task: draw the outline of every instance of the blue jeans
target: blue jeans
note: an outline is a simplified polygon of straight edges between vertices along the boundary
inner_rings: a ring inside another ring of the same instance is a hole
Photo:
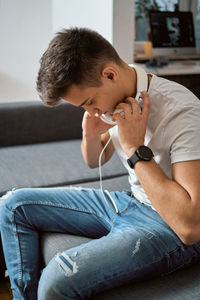
[[[111,192],[119,209],[120,213],[116,214],[107,206],[100,190],[69,188],[53,188],[41,189],[21,189],[14,191],[5,199],[1,209],[1,233],[7,267],[10,278],[13,295],[15,300],[28,299],[32,300],[85,299],[98,292],[127,283],[154,276],[167,274],[180,268],[193,263],[200,258],[200,243],[190,246],[184,245],[177,236],[161,218],[157,212],[133,198],[129,192]],[[89,242],[57,254],[41,273],[41,254],[39,242],[39,235],[42,231],[71,233],[90,237],[94,239]]]

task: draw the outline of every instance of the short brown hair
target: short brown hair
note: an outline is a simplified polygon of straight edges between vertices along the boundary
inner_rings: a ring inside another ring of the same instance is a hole
[[[43,102],[51,107],[59,104],[62,96],[64,95],[72,84],[82,85],[88,87],[97,87],[101,86],[101,81],[100,76],[103,65],[107,62],[112,61],[121,66],[122,61],[113,46],[104,38],[96,32],[86,28],[69,28],[57,33],[56,35],[50,43],[48,48],[40,60],[40,68],[37,80],[37,90]]]

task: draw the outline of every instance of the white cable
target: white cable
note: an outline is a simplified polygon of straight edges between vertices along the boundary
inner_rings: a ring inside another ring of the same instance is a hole
[[[102,150],[99,156],[99,170],[100,184],[100,188],[103,195],[104,199],[106,203],[112,211],[118,214],[119,212],[119,211],[116,204],[114,199],[112,197],[109,191],[107,190],[105,190],[105,192],[109,197],[115,209],[115,212],[113,209],[109,204],[105,196],[102,185],[102,176],[101,165],[101,161],[103,153],[110,142],[111,138],[111,136],[109,139]]]

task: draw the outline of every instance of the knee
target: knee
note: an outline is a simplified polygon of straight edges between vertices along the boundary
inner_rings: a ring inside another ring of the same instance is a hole
[[[19,206],[24,202],[26,191],[26,189],[19,189],[17,190],[12,190],[8,192],[0,198],[0,222],[2,223],[5,218],[10,213],[11,213]]]
[[[17,206],[21,205],[26,201],[27,203],[28,199],[29,191],[31,189],[23,188],[21,189],[13,190],[9,191],[4,195],[0,198],[2,207],[6,206],[7,208],[11,210],[15,210]]]
[[[51,260],[47,266],[43,271],[39,282],[38,293],[38,300],[42,300],[53,299],[55,300],[60,299],[79,299],[79,295],[82,294],[79,287],[80,279],[78,269],[76,262],[72,260],[72,258],[67,255],[63,256],[63,253],[59,253]]]

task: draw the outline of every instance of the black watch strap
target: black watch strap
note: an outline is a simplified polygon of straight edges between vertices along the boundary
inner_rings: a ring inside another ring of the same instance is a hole
[[[128,159],[127,160],[128,165],[133,169],[136,163],[136,162],[141,161],[150,161],[153,157],[154,155],[152,151],[149,147],[143,145],[139,147],[138,147],[132,156]]]
[[[140,160],[136,153],[135,153],[128,159],[127,160],[128,164],[130,168],[134,168],[134,167],[136,163],[136,162]]]

